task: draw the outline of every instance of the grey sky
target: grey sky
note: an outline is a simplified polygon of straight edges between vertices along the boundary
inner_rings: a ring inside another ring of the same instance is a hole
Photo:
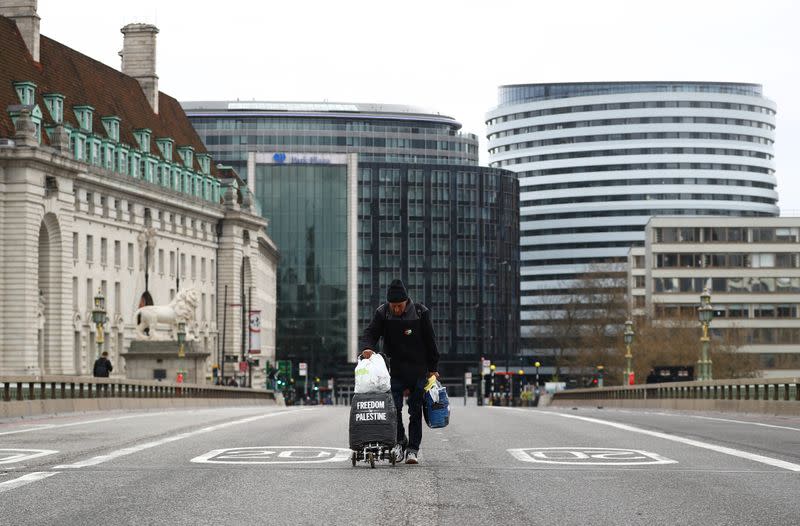
[[[798,65],[800,2],[784,1],[600,1],[494,1],[406,0],[402,2],[362,1],[274,1],[138,0],[130,3],[105,0],[39,0],[42,33],[118,69],[122,37],[119,28],[129,22],[146,22],[158,25],[158,71],[161,90],[180,100],[214,100],[218,99],[371,102],[395,103],[420,106],[453,116],[464,124],[464,130],[481,135],[481,164],[486,164],[484,113],[496,104],[496,87],[513,83],[631,80],[694,80],[762,83],[765,95],[778,103],[776,155],[780,205],[784,213],[800,214],[800,69]]]

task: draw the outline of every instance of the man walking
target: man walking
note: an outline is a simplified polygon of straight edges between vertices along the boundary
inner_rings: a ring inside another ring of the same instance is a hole
[[[107,378],[113,370],[113,366],[108,358],[108,352],[103,351],[101,355],[95,362],[93,368],[93,376]]]
[[[391,390],[397,413],[397,445],[394,451],[398,459],[402,459],[405,452],[405,464],[417,464],[422,434],[422,408],[425,385],[428,377],[437,374],[439,356],[429,310],[420,303],[415,303],[410,299],[402,280],[396,279],[391,282],[387,292],[387,302],[379,307],[363,334],[360,347],[364,358],[369,358],[382,337],[384,353],[390,358]],[[408,393],[409,423],[409,435],[406,439],[402,418],[403,396]]]

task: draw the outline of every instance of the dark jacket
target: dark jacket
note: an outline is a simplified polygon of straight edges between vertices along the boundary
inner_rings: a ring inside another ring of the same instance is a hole
[[[386,303],[377,309],[369,326],[365,329],[360,342],[360,350],[371,349],[375,350],[379,340],[383,338],[383,351],[390,359],[390,369],[392,377],[409,378],[425,378],[428,372],[437,372],[439,356],[429,310],[423,304],[415,304],[410,299],[407,306],[401,317],[394,317]]]
[[[113,369],[111,362],[107,358],[101,357],[95,361],[93,369],[93,377],[108,377]]]

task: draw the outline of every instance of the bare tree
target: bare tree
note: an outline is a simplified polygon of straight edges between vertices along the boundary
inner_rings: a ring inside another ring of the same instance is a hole
[[[584,369],[594,370],[598,365],[602,365],[607,375],[621,369],[622,358],[619,354],[617,345],[621,331],[627,316],[626,287],[625,277],[621,273],[606,269],[593,268],[576,281],[576,293],[583,307],[581,311],[580,338],[578,361]]]
[[[550,309],[546,311],[545,322],[540,330],[540,337],[542,345],[551,349],[554,369],[553,381],[558,381],[564,371],[571,367],[575,358],[576,351],[579,341],[579,325],[580,319],[579,308],[580,304],[570,294],[567,301],[560,305],[551,305]]]
[[[711,350],[712,370],[713,377],[729,379],[738,378],[751,378],[760,376],[760,361],[758,355],[740,351],[746,343],[746,331],[740,327],[736,326],[721,330],[722,338],[712,340]]]
[[[655,319],[649,316],[636,319],[634,329],[636,334],[632,347],[634,373],[637,383],[643,383],[652,369],[661,366],[694,366],[696,375],[701,346],[701,326],[694,316],[682,316],[676,315],[670,318],[662,317]],[[738,327],[722,329],[722,337],[712,339],[710,351],[713,365],[713,377],[718,378],[732,378],[753,377],[758,375],[758,356],[740,351],[745,342],[745,332]],[[621,354],[625,354],[625,346],[620,337],[618,350]]]

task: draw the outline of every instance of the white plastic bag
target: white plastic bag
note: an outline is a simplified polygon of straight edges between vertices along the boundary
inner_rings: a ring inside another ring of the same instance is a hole
[[[424,390],[431,398],[433,403],[437,403],[439,400],[439,393],[442,386],[437,377],[433,375],[429,377],[429,378]]]
[[[355,393],[361,394],[372,393],[383,393],[389,391],[391,386],[389,373],[384,360],[382,356],[374,352],[369,359],[360,359],[355,369]]]

